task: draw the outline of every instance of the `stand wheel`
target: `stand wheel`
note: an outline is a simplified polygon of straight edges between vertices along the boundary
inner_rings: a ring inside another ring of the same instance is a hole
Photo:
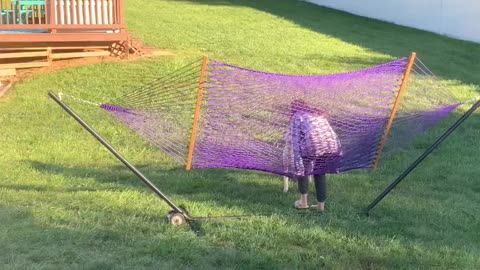
[[[168,219],[170,223],[170,224],[175,225],[181,225],[186,223],[186,220],[184,215],[180,213],[173,212],[168,215]]]

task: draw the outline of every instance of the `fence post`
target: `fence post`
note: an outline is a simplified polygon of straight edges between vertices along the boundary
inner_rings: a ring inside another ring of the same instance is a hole
[[[49,0],[47,1],[48,5],[48,21],[50,33],[56,33],[57,31],[58,30],[54,27],[57,25],[56,20],[56,6],[55,8],[56,2],[58,0]]]

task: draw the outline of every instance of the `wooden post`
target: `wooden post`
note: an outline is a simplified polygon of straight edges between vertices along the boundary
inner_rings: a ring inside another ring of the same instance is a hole
[[[10,16],[14,18],[13,19],[12,23],[15,24],[16,24],[17,18],[17,12],[16,7],[13,2],[11,2],[11,6],[10,10],[12,11],[12,16]],[[6,11],[9,13],[10,13],[10,11]]]
[[[10,12],[6,11],[6,19],[5,24],[7,24],[8,26],[10,19]],[[4,0],[0,0],[0,9],[3,10],[8,8],[8,6],[6,2],[5,3],[6,6],[4,8],[3,3]],[[3,22],[3,18],[0,18],[0,20],[2,20]]]
[[[15,11],[13,12],[15,13],[17,17],[16,19],[17,21],[18,19],[18,24],[23,24],[23,18],[22,20],[23,15],[21,10],[20,9],[20,3],[18,2],[13,2],[12,0],[12,4],[13,6]],[[15,20],[15,24],[17,24],[17,23]]]
[[[120,8],[120,2],[122,1],[116,0],[115,0],[115,4],[116,12],[115,11],[116,16],[115,20],[115,24],[121,24],[120,17],[124,15],[119,15],[121,14],[120,10],[121,6]]]
[[[48,17],[48,22],[47,22],[50,26],[50,33],[56,33],[57,31],[58,30],[54,27],[51,27],[59,24],[57,22],[58,18],[57,13],[57,9],[56,4],[57,6],[57,1],[55,0],[48,0],[47,4],[48,3],[49,4],[48,9],[49,16]],[[59,2],[58,5],[59,7]]]
[[[410,75],[416,57],[416,53],[412,52],[403,77],[398,94],[397,95],[390,117],[388,121],[382,137],[379,149],[378,149],[376,157],[373,164],[373,171],[377,170],[376,169],[387,138],[391,128],[393,121],[398,110],[401,98],[406,88],[406,85]]]
[[[48,0],[46,0],[44,4],[44,5],[41,6],[41,13],[43,10],[43,16],[40,17],[43,17],[43,23],[46,24],[47,24],[48,12],[47,8],[48,4]],[[40,21],[41,23],[41,20]]]
[[[195,145],[196,136],[198,129],[198,125],[202,100],[203,94],[204,84],[206,75],[206,71],[208,62],[208,57],[204,55],[203,60],[203,61],[199,83],[197,98],[195,111],[194,115],[192,131],[190,141],[188,154],[187,159],[186,169],[187,171],[191,170],[193,155],[193,153]]]
[[[70,5],[70,23],[73,24],[77,24],[77,18],[75,10],[75,6],[76,2],[75,0],[71,0],[69,1]]]
[[[36,15],[35,13],[36,7],[40,4],[36,3],[34,4],[32,4],[31,7],[31,21],[32,19],[31,23],[34,24],[36,24],[35,19],[35,15]]]
[[[125,24],[124,7],[124,2],[123,0],[119,0],[117,1],[118,5],[118,10],[119,22],[118,22],[121,26],[120,32],[124,32],[125,26],[126,22]],[[208,59],[207,60],[208,62]]]
[[[88,6],[87,0],[79,0],[81,1],[82,23],[80,24],[88,24],[87,21],[88,23],[87,19],[88,21],[87,15],[88,11],[87,4]]]
[[[103,25],[102,18],[102,0],[98,0],[94,1],[96,2],[96,7],[95,5],[96,11],[96,20],[97,24],[101,25],[102,23]]]

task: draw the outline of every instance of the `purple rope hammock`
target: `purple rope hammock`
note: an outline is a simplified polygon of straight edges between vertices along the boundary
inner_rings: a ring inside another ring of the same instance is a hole
[[[255,71],[212,60],[207,62],[198,61],[130,92],[100,107],[183,165],[191,162],[192,168],[233,168],[255,170],[290,176],[335,173],[356,169],[371,169],[379,156],[379,149],[408,64],[408,58],[401,58],[394,61],[354,72],[326,75],[285,75]],[[459,105],[440,80],[433,75],[423,63],[416,59],[387,141],[385,151],[405,146],[416,137],[445,117]],[[198,94],[200,73],[205,76],[200,79],[203,92],[200,100]],[[198,121],[194,121],[195,112],[198,116]]]

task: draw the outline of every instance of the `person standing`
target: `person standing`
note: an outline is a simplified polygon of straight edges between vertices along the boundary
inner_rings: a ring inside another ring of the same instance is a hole
[[[291,105],[290,128],[289,132],[291,147],[293,154],[293,167],[297,182],[300,195],[298,200],[294,202],[295,209],[307,209],[310,207],[308,203],[308,188],[309,184],[308,175],[313,175],[315,186],[317,202],[313,207],[322,212],[325,210],[325,203],[327,194],[326,171],[333,168],[338,171],[340,158],[342,154],[340,142],[337,135],[329,122],[326,114],[320,110],[311,108],[302,100],[295,100]]]

